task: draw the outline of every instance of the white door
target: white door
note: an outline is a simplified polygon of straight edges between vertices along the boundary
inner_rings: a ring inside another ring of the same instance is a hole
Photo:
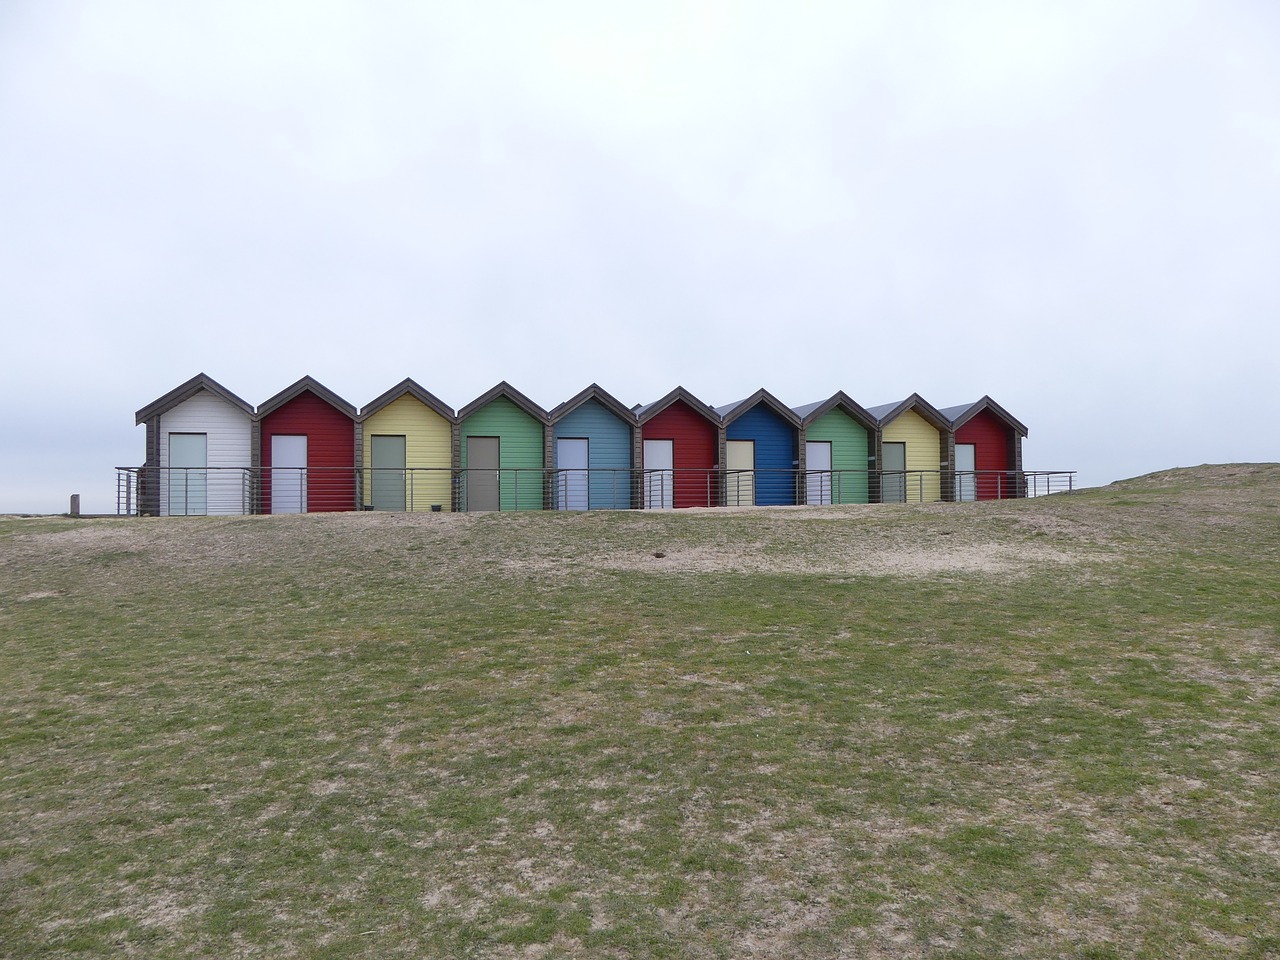
[[[172,516],[193,515],[205,515],[207,511],[207,435],[203,433],[170,433],[169,438],[168,514]]]
[[[806,441],[806,503],[825,505],[832,503],[832,445],[830,441]]]
[[[644,491],[644,509],[673,508],[673,483],[674,479],[673,458],[673,440],[643,440]]]
[[[558,510],[587,510],[589,506],[589,439],[563,438],[556,441],[556,505]]]
[[[976,444],[956,444],[955,467],[955,500],[960,501],[971,501],[976,500]]]
[[[726,444],[726,506],[754,505],[754,469],[755,465],[754,450],[754,440],[728,440]]]
[[[271,454],[271,510],[272,514],[301,513],[306,511],[307,465],[307,437],[303,435],[276,435],[272,437]]]

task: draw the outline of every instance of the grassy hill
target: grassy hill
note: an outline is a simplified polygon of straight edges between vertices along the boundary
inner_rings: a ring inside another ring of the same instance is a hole
[[[659,513],[382,515],[110,520],[0,519],[0,957],[524,957],[1260,957],[1280,954],[1280,464],[1174,470],[1076,494],[1020,502]]]

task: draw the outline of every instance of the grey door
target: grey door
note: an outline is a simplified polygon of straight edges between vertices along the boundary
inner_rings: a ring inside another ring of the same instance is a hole
[[[495,511],[500,509],[500,437],[468,437],[467,442],[467,464],[466,485],[467,511]]]
[[[902,442],[885,442],[882,446],[882,463],[881,502],[905,502],[906,498],[906,444]]]
[[[402,511],[406,510],[406,436],[374,435],[371,439],[371,504],[375,510]]]

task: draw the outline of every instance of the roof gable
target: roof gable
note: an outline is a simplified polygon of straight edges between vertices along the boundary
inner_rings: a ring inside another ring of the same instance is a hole
[[[1029,429],[989,396],[984,395],[981,399],[971,404],[945,408],[939,412],[949,418],[953,430],[961,427],[983,411],[988,411],[1008,427],[1023,437],[1028,436]]]
[[[411,377],[406,379],[363,407],[358,418],[362,422],[405,395],[411,396],[449,422],[455,422],[457,418],[453,410],[442,401],[416,383]]]
[[[260,421],[303,393],[309,392],[330,405],[335,409],[354,420],[357,416],[357,408],[310,376],[305,376],[259,406],[256,417]]]
[[[595,400],[629,426],[634,427],[637,422],[635,413],[597,384],[593,383],[578,394],[552,409],[548,414],[549,421],[554,424],[589,400]]]
[[[797,430],[801,426],[800,419],[793,410],[783,404],[765,389],[761,388],[749,397],[743,400],[715,409],[726,426],[758,405],[763,404],[773,411],[783,420]]]
[[[459,422],[500,397],[505,397],[526,413],[543,423],[548,421],[548,413],[533,401],[506,382],[502,381],[457,412],[457,418]]]
[[[953,429],[950,420],[917,393],[914,393],[903,401],[867,408],[867,412],[876,418],[877,426],[882,428],[908,411],[914,411],[938,430],[948,432]]]
[[[644,424],[678,401],[682,401],[693,410],[717,427],[721,426],[722,420],[717,412],[680,385],[660,399],[649,404],[633,408],[636,417],[639,424]]]
[[[807,426],[834,410],[839,409],[866,428],[874,431],[878,427],[877,419],[872,413],[852,399],[843,391],[838,391],[834,395],[826,400],[816,402],[793,408],[793,412],[800,418],[802,425]]]
[[[251,405],[203,373],[199,374],[137,411],[135,415],[135,425],[143,423],[174,408],[202,391],[207,391],[236,407],[250,417],[254,416],[254,410]]]

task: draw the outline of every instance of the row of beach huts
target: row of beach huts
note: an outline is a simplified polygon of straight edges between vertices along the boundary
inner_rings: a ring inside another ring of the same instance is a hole
[[[703,506],[823,504],[1003,499],[1068,489],[1069,472],[1024,472],[1021,446],[1028,429],[991,398],[939,409],[915,394],[899,402],[865,408],[842,392],[822,401],[790,408],[764,389],[741,401],[713,408],[680,386],[653,403],[628,407],[595,384],[548,411],[504,381],[456,411],[409,378],[359,409],[308,376],[255,407],[202,373],[137,411],[136,422],[146,426],[145,465],[119,468],[118,512],[163,515],[274,513],[361,510],[414,511],[673,508]]]

